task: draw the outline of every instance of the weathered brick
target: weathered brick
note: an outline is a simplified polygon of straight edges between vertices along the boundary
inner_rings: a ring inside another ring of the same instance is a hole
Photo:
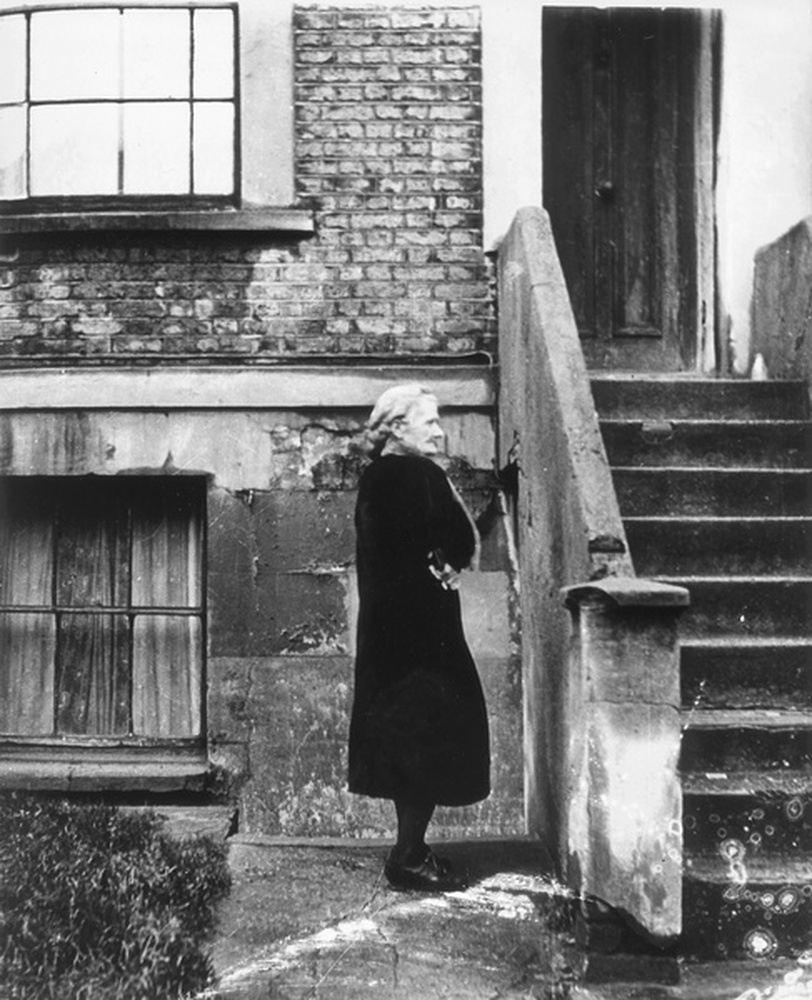
[[[421,85],[414,85],[392,87],[391,99],[398,102],[425,101],[438,101],[442,99],[443,95],[443,90],[439,86]]]
[[[294,26],[301,29],[329,30],[334,27],[338,19],[338,15],[336,11],[328,11],[318,10],[314,8],[308,8],[294,7]]]
[[[409,83],[428,83],[435,79],[439,80],[439,77],[434,77],[432,68],[418,67],[408,68],[402,69],[402,78]]]
[[[442,9],[427,9],[413,11],[397,10],[392,13],[391,22],[393,28],[406,29],[422,28],[426,27],[435,28],[444,28],[447,24],[447,13]]]
[[[442,53],[438,50],[431,48],[404,48],[404,49],[392,49],[392,61],[397,64],[404,65],[416,65],[420,66],[431,65],[436,65],[444,61]]]
[[[18,338],[26,338],[35,337],[40,331],[40,327],[36,322],[28,321],[22,321],[18,319],[0,319],[0,340],[6,341]]]
[[[386,64],[390,62],[390,50],[383,48],[376,48],[368,47],[359,49],[346,49],[338,50],[335,55],[335,61],[340,65],[355,65],[359,64],[368,66],[382,64]]]
[[[395,134],[393,125],[388,123],[376,122],[364,125],[364,133],[367,139],[387,139],[392,138]]]
[[[306,64],[321,65],[336,61],[336,54],[329,50],[325,50],[321,48],[316,49],[298,50],[296,57],[297,61]]]
[[[338,12],[337,17],[337,26],[344,28],[353,28],[358,26],[359,21],[371,30],[389,29],[392,25],[392,19],[390,13],[382,9],[369,9],[364,11],[354,12]]]
[[[429,117],[435,121],[439,120],[450,121],[465,121],[474,119],[481,120],[481,107],[477,105],[447,105],[434,105],[430,108]]]
[[[479,26],[480,22],[480,12],[478,8],[470,8],[466,9],[450,9],[447,13],[447,23],[449,28],[475,28]]]
[[[357,229],[397,229],[403,227],[405,220],[403,213],[390,212],[388,213],[360,213],[352,218],[351,225]]]

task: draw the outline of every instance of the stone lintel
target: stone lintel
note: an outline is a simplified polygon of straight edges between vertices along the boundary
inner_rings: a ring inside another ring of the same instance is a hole
[[[405,363],[401,365],[318,366],[304,364],[261,368],[253,365],[182,368],[141,367],[121,368],[8,369],[0,372],[0,410],[25,410],[36,411],[61,409],[100,410],[186,410],[334,408],[370,408],[383,390],[400,381],[419,381],[435,392],[443,409],[491,408],[495,397],[495,372],[486,366],[437,365],[429,367]]]

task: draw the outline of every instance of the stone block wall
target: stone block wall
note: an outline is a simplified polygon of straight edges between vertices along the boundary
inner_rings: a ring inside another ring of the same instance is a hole
[[[366,836],[391,834],[395,817],[389,803],[348,794],[346,783],[348,721],[351,704],[357,603],[353,514],[363,460],[357,444],[370,401],[380,391],[378,375],[367,390],[360,374],[351,393],[357,404],[337,416],[287,409],[184,408],[183,401],[146,408],[90,409],[7,409],[0,400],[0,479],[4,476],[129,476],[192,475],[206,485],[206,750],[217,776],[217,790],[237,806],[242,832],[295,836]],[[491,725],[493,794],[472,808],[440,810],[436,824],[452,836],[517,834],[523,830],[522,683],[512,606],[511,568],[506,549],[506,516],[499,504],[492,472],[476,454],[483,441],[493,445],[490,417],[469,407],[452,407],[443,420],[456,455],[445,466],[480,523],[484,547],[478,572],[464,574],[462,597],[467,637],[483,681]],[[89,398],[106,376],[104,371],[76,377],[76,397]],[[0,752],[0,776],[9,774]],[[93,789],[104,792],[104,782],[97,777]],[[125,769],[117,787],[127,787]]]
[[[293,239],[274,234],[92,233],[8,239],[0,266],[0,363],[28,357],[57,360],[235,356],[246,358],[324,354],[461,353],[496,350],[490,270],[482,249],[481,48],[478,9],[312,8],[294,8],[295,172],[299,203],[313,210],[316,235]]]

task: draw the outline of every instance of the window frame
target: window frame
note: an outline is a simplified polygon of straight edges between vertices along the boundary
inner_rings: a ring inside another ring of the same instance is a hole
[[[237,13],[237,91],[240,97],[237,109],[237,189],[240,197],[225,204],[202,198],[187,206],[162,203],[160,199],[128,196],[117,204],[90,202],[79,208],[71,197],[52,207],[23,208],[19,202],[0,201],[0,236],[29,236],[102,231],[179,231],[263,233],[284,232],[307,237],[316,233],[313,210],[296,204],[294,177],[293,0],[233,0]],[[46,0],[13,0],[4,9],[24,10],[49,6]],[[92,0],[75,6],[121,6],[121,0]],[[161,0],[137,0],[141,6],[166,6]]]
[[[0,614],[31,614],[52,616],[54,623],[53,731],[49,734],[0,733],[0,761],[7,751],[22,748],[35,751],[45,749],[85,755],[101,749],[128,751],[185,752],[200,753],[207,745],[207,651],[208,615],[206,551],[207,547],[207,478],[197,475],[140,475],[114,478],[122,493],[127,516],[126,559],[128,580],[125,601],[108,605],[71,605],[58,600],[59,505],[52,507],[56,515],[51,542],[53,554],[49,589],[52,598],[49,604],[39,605],[4,602],[0,604]],[[73,733],[57,729],[61,671],[60,627],[63,617],[69,615],[124,617],[128,619],[127,648],[127,666],[130,695],[128,709],[129,733]],[[198,619],[200,624],[199,663],[190,664],[189,670],[196,666],[199,677],[197,733],[189,736],[151,736],[133,733],[133,712],[132,687],[134,671],[134,652],[135,618],[159,615]],[[148,492],[151,483],[173,485],[183,482],[188,510],[198,525],[200,578],[198,582],[199,601],[194,604],[169,606],[135,604],[132,599],[133,535],[133,501],[127,495],[127,486]],[[60,481],[73,482],[87,477],[59,476],[25,476],[12,475],[2,477],[0,484],[23,482],[58,491]],[[109,477],[89,477],[95,480]]]
[[[190,148],[187,154],[189,173],[187,192],[175,193],[125,192],[122,155],[126,150],[121,147],[123,119],[118,117],[119,162],[117,166],[117,192],[110,194],[74,194],[29,195],[0,202],[4,206],[18,206],[26,213],[67,211],[131,209],[140,205],[149,208],[213,208],[239,205],[240,199],[240,91],[239,10],[236,0],[163,0],[159,3],[140,0],[88,0],[80,4],[62,1],[30,3],[23,7],[14,6],[0,11],[0,18],[21,15],[26,19],[26,59],[25,94],[19,104],[26,112],[26,184],[30,191],[32,168],[32,138],[31,117],[33,109],[44,106],[112,105],[120,110],[135,103],[188,105],[192,116],[196,105],[208,103],[210,99],[195,96],[192,67],[194,52],[192,18],[188,24],[189,40],[188,95],[184,97],[136,97],[123,93],[95,97],[53,98],[46,100],[32,96],[31,87],[33,67],[31,45],[32,16],[50,12],[57,13],[113,10],[122,16],[126,11],[188,11],[223,10],[231,12],[233,25],[232,68],[232,94],[229,99],[219,99],[233,107],[232,160],[232,191],[220,194],[194,193],[194,172],[195,152],[190,129]]]

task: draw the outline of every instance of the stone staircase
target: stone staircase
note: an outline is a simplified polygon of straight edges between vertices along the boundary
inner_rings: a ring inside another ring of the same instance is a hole
[[[593,378],[593,391],[636,573],[689,588],[692,604],[681,618],[680,662],[683,723],[681,766],[684,795],[683,953],[692,958],[760,958],[797,955],[812,946],[812,521],[812,438],[806,385],[793,383],[607,376]]]

